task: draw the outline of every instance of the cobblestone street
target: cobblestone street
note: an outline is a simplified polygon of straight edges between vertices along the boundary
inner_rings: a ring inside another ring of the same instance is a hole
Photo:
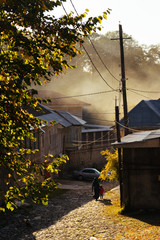
[[[93,198],[91,187],[91,182],[69,181],[63,180],[58,188],[67,189],[69,190],[65,193],[49,201],[49,205],[45,206],[41,205],[27,208],[23,208],[14,213],[9,220],[0,226],[0,240],[93,240],[108,240],[129,239],[127,240],[136,239],[140,240],[153,239],[160,239],[159,231],[160,229],[160,218],[158,214],[153,217],[151,216],[146,218],[146,214],[141,220],[134,218],[132,218],[118,214],[119,208],[119,189],[116,183],[107,183],[103,184],[105,191],[104,199],[96,201]],[[151,238],[146,238],[146,234],[150,234],[151,231]],[[136,237],[136,236],[141,236],[142,233],[142,237]]]
[[[19,211],[14,214],[5,224],[0,227],[0,240],[16,240],[37,239],[46,240],[50,239],[57,240],[63,239],[67,240],[72,239],[88,239],[88,233],[91,237],[98,229],[99,222],[98,217],[103,211],[103,202],[93,200],[93,195],[91,189],[91,182],[69,181],[64,180],[59,187],[64,189],[68,189],[68,191],[62,195],[54,199],[50,200],[48,206],[41,205],[27,208],[23,208]],[[106,191],[112,188],[115,184],[109,183],[104,186]],[[100,221],[104,221],[102,217]]]

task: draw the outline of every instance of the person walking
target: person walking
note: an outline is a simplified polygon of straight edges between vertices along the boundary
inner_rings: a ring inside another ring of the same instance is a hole
[[[94,178],[94,179],[92,183],[92,193],[94,189],[94,196],[93,196],[96,200],[97,201],[99,197],[99,193],[100,187],[98,179],[98,177]]]

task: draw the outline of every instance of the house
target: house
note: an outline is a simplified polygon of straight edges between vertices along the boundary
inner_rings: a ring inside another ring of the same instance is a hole
[[[122,149],[121,172],[120,186],[121,194],[121,202],[123,206],[127,209],[160,209],[160,129],[156,130],[142,131],[137,132],[126,136],[121,139],[121,142],[115,142],[112,146]]]
[[[69,157],[70,160],[65,167],[64,170],[68,172],[68,173],[75,169],[79,169],[83,167],[95,167],[100,170],[105,166],[106,161],[103,157],[100,152],[111,146],[111,139],[113,139],[112,142],[115,140],[113,136],[114,134],[114,130],[111,130],[109,126],[91,125],[86,124],[86,122],[81,119],[84,107],[91,105],[84,102],[78,100],[74,98],[68,97],[59,93],[47,90],[39,90],[37,97],[45,98],[49,98],[53,101],[45,106],[53,111],[65,119],[70,123],[71,123],[70,127],[66,127],[62,130],[65,132],[65,152]]]
[[[27,109],[29,113],[38,118],[45,121],[43,123],[40,128],[35,129],[31,129],[33,132],[36,139],[36,142],[32,142],[28,139],[25,139],[25,145],[30,148],[33,149],[39,149],[39,151],[35,154],[31,155],[31,160],[34,161],[38,162],[42,162],[46,159],[45,155],[46,156],[49,154],[54,155],[52,156],[57,157],[64,153],[64,137],[65,139],[63,128],[66,127],[70,126],[70,125],[66,120],[62,118],[56,113],[51,111],[52,110],[39,103],[35,109],[30,107]],[[54,123],[52,124],[48,122],[50,121],[54,121]],[[50,161],[50,158],[48,157],[47,161]]]
[[[71,149],[76,149],[78,148],[76,144],[77,142],[81,142],[82,140],[82,136],[81,134],[83,125],[85,124],[85,121],[73,115],[66,111],[61,110],[59,111],[54,111],[57,113],[62,117],[68,121],[71,125],[70,128],[66,128],[65,131],[65,137],[66,135],[65,142],[65,147],[66,151],[73,150]]]
[[[102,155],[101,156],[101,151],[111,146],[111,139],[115,139],[112,142],[116,139],[111,135],[115,135],[113,130],[111,130],[109,126],[91,125],[86,124],[86,122],[81,119],[83,110],[84,107],[90,105],[76,99],[71,98],[55,92],[46,90],[39,90],[37,97],[45,98],[49,98],[53,101],[50,103],[45,105],[46,109],[49,109],[56,113],[72,125],[68,126],[65,126],[63,130],[65,138],[64,139],[64,146],[65,152],[69,157],[70,161],[67,164],[66,171],[70,172],[75,169],[79,169],[83,167],[96,167],[100,170],[103,168],[106,162]]]
[[[80,118],[82,118],[83,108],[91,105],[87,103],[79,100],[75,98],[67,96],[63,94],[57,92],[46,90],[38,90],[38,94],[35,95],[35,97],[39,97],[43,99],[48,98],[52,101],[47,103],[49,104],[43,104],[45,105],[51,109],[54,110],[64,110]]]
[[[128,112],[128,117],[129,121],[128,124],[129,128],[133,129],[142,130],[149,130],[156,129],[160,128],[160,100],[143,100],[135,106],[132,110]],[[120,124],[124,125],[124,120],[123,118],[120,122]]]
[[[80,142],[82,141],[81,136],[82,127],[85,122],[81,119],[73,115],[68,112],[63,110],[55,111],[41,104],[37,104],[39,105],[34,109],[32,108],[28,108],[28,112],[32,114],[40,119],[44,121],[44,122],[40,128],[34,132],[34,135],[37,139],[36,143],[31,143],[28,138],[28,147],[31,147],[32,149],[36,149],[36,147],[40,150],[37,153],[32,155],[31,158],[33,161],[37,161],[41,162],[44,161],[46,155],[50,154],[54,156],[55,158],[61,156],[62,154],[66,154],[68,155],[69,151],[74,150],[78,148],[75,142]],[[53,124],[49,123],[50,121],[54,121]],[[50,158],[48,158],[48,163],[50,160]],[[48,123],[45,122],[47,121]]]

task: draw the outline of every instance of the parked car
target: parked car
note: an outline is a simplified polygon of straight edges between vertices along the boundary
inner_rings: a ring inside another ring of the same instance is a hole
[[[96,177],[99,177],[101,173],[96,169],[94,168],[85,168],[79,171],[74,171],[74,177],[80,180],[92,180]]]

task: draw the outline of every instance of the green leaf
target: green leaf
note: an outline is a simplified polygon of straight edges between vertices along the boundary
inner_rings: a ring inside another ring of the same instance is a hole
[[[5,212],[5,208],[0,207],[0,212]]]
[[[42,199],[42,204],[44,205],[48,205],[48,200],[46,199]]]
[[[84,21],[89,10],[87,8],[85,12],[79,16],[75,16],[71,13],[57,19],[53,14],[58,6],[61,5],[61,1],[33,1],[29,0],[21,1],[11,0],[13,1],[6,1],[1,12],[1,29],[0,46],[1,44],[0,59],[1,70],[0,77],[0,131],[1,167],[3,161],[4,173],[4,178],[2,182],[6,207],[12,211],[16,207],[14,201],[29,198],[38,203],[41,201],[40,194],[44,187],[49,190],[56,186],[51,181],[45,182],[41,181],[39,176],[44,174],[47,169],[45,165],[45,157],[37,160],[37,155],[33,155],[39,150],[32,150],[33,144],[35,140],[33,132],[41,127],[42,122],[32,115],[29,110],[31,107],[37,114],[37,103],[43,101],[34,95],[36,92],[30,88],[36,88],[48,83],[56,76],[62,75],[67,68],[75,68],[75,64],[70,64],[70,60],[82,53],[80,45],[84,42],[84,38],[90,34],[100,29],[99,23],[103,20],[103,16],[95,17],[91,17]],[[67,161],[66,156],[54,160],[52,152],[48,157],[54,161],[48,166],[48,170],[52,172],[58,173],[59,167]],[[30,161],[30,159],[36,159],[36,161]],[[16,180],[12,177],[16,175]],[[43,200],[45,204],[48,202]],[[49,99],[45,101],[48,103]]]
[[[14,210],[13,204],[10,202],[8,202],[6,206],[7,208],[8,209],[12,211]]]
[[[105,14],[103,14],[103,18],[106,19],[107,19],[107,15]]]

